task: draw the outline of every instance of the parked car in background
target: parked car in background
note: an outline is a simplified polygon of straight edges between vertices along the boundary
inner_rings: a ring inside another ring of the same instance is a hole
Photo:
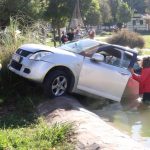
[[[136,61],[137,52],[131,49],[124,47],[105,43],[90,39],[81,39],[81,40],[65,44],[56,48],[43,45],[35,44],[26,44],[21,46],[13,55],[8,66],[9,70],[23,77],[36,82],[43,84],[44,90],[46,94],[50,96],[55,97],[63,95],[67,92],[79,93],[85,95],[99,96],[117,101],[121,101],[123,95],[128,96],[128,94],[134,96],[138,96],[138,85],[136,81],[131,78],[131,74],[128,70],[128,65],[133,65],[138,68]],[[126,88],[128,89],[126,94],[124,94]]]

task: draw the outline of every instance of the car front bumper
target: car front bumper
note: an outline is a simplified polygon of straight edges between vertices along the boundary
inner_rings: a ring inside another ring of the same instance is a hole
[[[43,61],[39,61],[31,60],[27,58],[23,58],[21,62],[17,62],[12,59],[9,64],[8,66],[9,70],[20,76],[36,82],[42,83],[44,79],[44,78],[47,73],[54,65],[54,64],[47,62]]]

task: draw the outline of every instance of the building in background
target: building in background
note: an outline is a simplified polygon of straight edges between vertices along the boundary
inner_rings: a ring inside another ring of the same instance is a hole
[[[131,19],[131,21],[127,23],[127,27],[129,31],[150,31],[150,15],[145,15],[147,14],[144,15],[135,13]]]

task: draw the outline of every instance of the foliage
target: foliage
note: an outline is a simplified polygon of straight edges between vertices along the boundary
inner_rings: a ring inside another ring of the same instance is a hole
[[[117,17],[118,15],[117,19],[118,17],[118,22],[122,23],[126,23],[130,21],[131,17],[131,10],[127,4],[128,3],[121,3],[119,8],[118,9]]]
[[[105,25],[105,23],[109,23],[112,19],[112,16],[110,6],[108,2],[109,1],[106,1],[100,0],[100,4],[101,16],[101,20]]]
[[[0,60],[2,65],[2,69],[0,73],[0,90],[1,96],[5,98],[10,97],[14,95],[18,95],[19,92],[18,91],[24,95],[27,93],[25,92],[32,93],[37,88],[30,86],[29,87],[29,83],[15,75],[11,73],[10,72],[7,68],[7,66],[9,63],[10,59],[12,56],[12,55],[20,46],[21,45],[25,43],[42,43],[46,40],[41,37],[41,35],[40,28],[37,28],[37,25],[34,25],[29,28],[25,28],[25,31],[21,31],[21,33],[20,34],[16,34],[16,30],[18,29],[19,24],[16,19],[15,21],[12,17],[10,20],[10,26],[7,27],[5,31],[6,32],[1,32],[1,34],[0,39],[1,37],[0,46]]]
[[[126,46],[133,48],[137,47],[139,48],[143,48],[145,43],[144,40],[140,34],[134,32],[130,32],[126,30],[121,30],[123,31],[120,31],[116,33],[109,38],[107,40],[108,43],[115,44],[119,45]]]
[[[4,26],[4,27],[9,24],[9,18],[12,16],[16,16],[17,18],[21,16],[27,21],[22,23],[23,24],[29,25],[40,19],[43,20],[44,18],[52,23],[53,29],[57,29],[61,27],[67,26],[68,22],[70,21],[76,1],[74,0],[21,0],[1,0],[0,3],[0,26]],[[123,23],[128,21],[131,17],[131,10],[132,8],[132,12],[137,11],[140,13],[144,13],[145,11],[149,13],[150,11],[149,5],[150,1],[148,0],[104,0],[106,1],[100,0],[79,0],[80,2],[80,7],[82,15],[83,18],[87,26],[88,25],[97,25],[101,22],[102,23],[111,23],[115,24],[119,22],[119,23]]]
[[[145,0],[123,0],[123,1],[128,3],[128,4],[132,10],[138,12],[138,13],[142,13],[142,15],[145,11],[146,7],[148,7],[148,5],[145,5]],[[149,0],[147,0],[147,1],[148,1]]]
[[[115,23],[124,23],[128,21],[129,19],[130,21],[131,15],[131,11],[127,3],[124,2],[119,0],[110,0],[109,3],[111,9],[111,13],[113,18],[112,22]]]
[[[67,22],[71,19],[74,7],[75,7],[76,1],[72,0],[65,0],[67,1],[61,0],[58,1],[54,0],[50,0],[47,8],[45,13],[45,17],[52,22],[53,28],[58,28],[66,26]],[[100,15],[99,0],[81,0],[80,2],[80,6],[81,12],[83,19],[86,18],[86,20],[85,20],[87,24],[96,25],[99,23],[100,19]]]
[[[46,3],[47,0],[12,0],[14,1],[10,0],[1,0],[0,5],[0,26],[5,26],[9,24],[9,18],[13,16],[17,16],[21,14],[21,16],[22,16],[26,17],[23,19],[26,19],[26,23],[31,22],[29,21],[34,20],[40,18],[41,18],[41,17],[43,13],[43,10],[44,12],[47,5],[47,1]]]
[[[45,12],[45,18],[48,18],[46,19],[51,20],[52,26],[55,29],[60,28],[65,26],[68,18],[67,17],[68,13],[68,9],[67,5],[69,1],[67,0],[66,1],[60,0],[58,1],[54,0],[50,0],[47,8]]]
[[[86,25],[96,25],[100,23],[100,19],[101,15],[100,8],[99,0],[87,0],[89,1],[85,0],[82,0],[81,3],[81,7],[83,18],[85,18],[85,21]]]
[[[48,126],[42,118],[39,118],[37,123],[32,124],[29,126],[18,128],[1,128],[0,131],[0,149],[13,149],[18,150],[22,149],[26,150],[31,149],[43,149],[48,150],[52,148],[55,148],[63,150],[64,149],[73,149],[73,147],[69,140],[70,136],[73,132],[73,125],[70,123],[65,123],[59,124],[57,123],[51,126]]]
[[[113,19],[112,21],[116,23],[117,21],[117,14],[120,3],[120,1],[118,0],[110,0],[109,3],[111,10],[111,12]]]

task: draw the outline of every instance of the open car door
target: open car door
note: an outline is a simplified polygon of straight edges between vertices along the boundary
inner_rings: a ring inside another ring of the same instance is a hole
[[[82,67],[77,87],[78,89],[95,95],[100,96],[120,102],[127,83],[131,75],[129,71],[128,70],[121,67],[120,66],[122,58],[123,57],[121,51],[117,50],[115,52],[110,50],[111,51],[104,51],[105,55],[105,59],[103,62],[99,62],[93,61],[89,57],[85,57]]]

